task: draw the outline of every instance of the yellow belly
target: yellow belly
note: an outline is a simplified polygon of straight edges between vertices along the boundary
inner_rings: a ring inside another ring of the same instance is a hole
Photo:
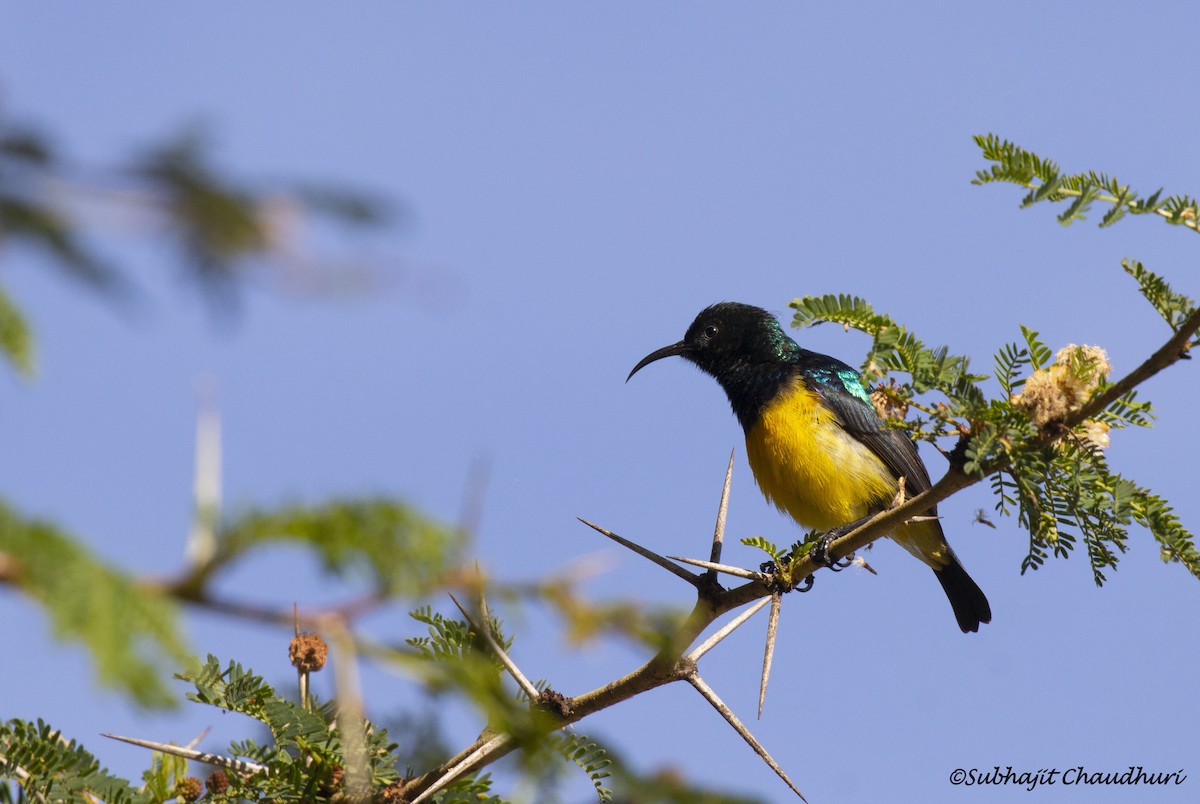
[[[843,430],[831,412],[821,404],[817,395],[798,382],[791,389],[780,394],[763,412],[746,437],[748,459],[759,487],[768,500],[805,527],[825,530],[843,525],[865,516],[896,493],[897,482],[881,459]]]

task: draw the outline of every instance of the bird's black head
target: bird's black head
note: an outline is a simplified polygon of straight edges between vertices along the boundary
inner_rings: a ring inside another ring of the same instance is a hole
[[[716,379],[725,390],[735,411],[745,427],[753,421],[765,400],[772,396],[789,375],[789,368],[797,361],[802,351],[767,310],[741,303],[723,302],[704,309],[691,324],[682,341],[652,352],[640,361],[629,374],[629,378],[649,363],[671,356],[682,356]]]

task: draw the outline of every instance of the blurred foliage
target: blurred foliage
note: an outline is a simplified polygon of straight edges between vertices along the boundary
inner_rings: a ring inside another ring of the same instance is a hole
[[[113,290],[119,283],[119,277],[84,240],[77,222],[60,200],[58,188],[63,161],[44,136],[32,128],[15,126],[0,117],[0,251],[13,243],[25,244],[40,250],[69,275],[98,289]]]
[[[202,568],[204,575],[245,556],[250,551],[267,546],[291,544],[304,549],[320,560],[325,569],[342,576],[362,575],[368,579],[375,594],[419,598],[445,585],[447,572],[457,564],[466,534],[427,518],[405,503],[381,497],[355,500],[338,500],[322,505],[292,505],[273,510],[254,509],[235,517],[218,530],[218,547],[210,565]]]
[[[0,289],[0,350],[13,367],[21,374],[28,375],[32,373],[34,368],[33,343],[30,328],[24,316],[4,291]]]
[[[165,706],[173,701],[164,682],[170,667],[177,667],[191,657],[180,634],[176,603],[127,575],[103,564],[73,537],[51,524],[23,518],[0,502],[0,579],[38,603],[50,619],[57,638],[79,643],[91,653],[100,681],[117,688],[144,706]]]
[[[128,274],[97,245],[105,228],[94,211],[119,212],[150,225],[141,227],[173,246],[186,276],[204,293],[215,313],[227,313],[236,308],[240,287],[265,271],[286,280],[342,270],[334,263],[312,258],[302,250],[302,236],[314,218],[341,227],[379,227],[395,219],[393,207],[377,196],[311,181],[270,184],[239,179],[214,164],[210,142],[195,129],[134,154],[133,158],[115,165],[81,166],[64,157],[37,129],[12,123],[0,114],[0,258],[12,259],[15,246],[30,248],[67,275],[112,298],[131,299],[138,289]],[[9,296],[0,287],[0,348],[13,366],[28,373],[32,362],[27,325]]]

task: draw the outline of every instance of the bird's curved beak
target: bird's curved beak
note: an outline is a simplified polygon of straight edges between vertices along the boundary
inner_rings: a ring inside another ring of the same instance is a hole
[[[636,373],[645,366],[660,359],[673,356],[677,356],[688,357],[691,353],[691,348],[684,340],[680,342],[661,348],[651,353],[642,359],[632,370],[628,376],[626,382]]]

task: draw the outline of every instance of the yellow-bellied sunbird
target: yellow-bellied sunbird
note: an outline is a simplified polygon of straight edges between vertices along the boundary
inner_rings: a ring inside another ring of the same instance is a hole
[[[901,430],[888,427],[877,414],[858,371],[836,359],[801,348],[765,309],[728,301],[705,308],[690,325],[682,341],[650,353],[633,368],[629,377],[650,363],[669,356],[682,356],[718,381],[745,433],[748,458],[755,480],[766,498],[804,527],[825,530],[840,528],[888,507],[897,494],[900,477],[910,497],[930,488],[931,480],[913,441]],[[933,569],[947,596],[962,632],[976,632],[980,624],[990,622],[991,610],[985,595],[964,569],[945,538],[938,519],[903,524],[890,534],[892,539]],[[936,507],[923,512],[936,517]]]

